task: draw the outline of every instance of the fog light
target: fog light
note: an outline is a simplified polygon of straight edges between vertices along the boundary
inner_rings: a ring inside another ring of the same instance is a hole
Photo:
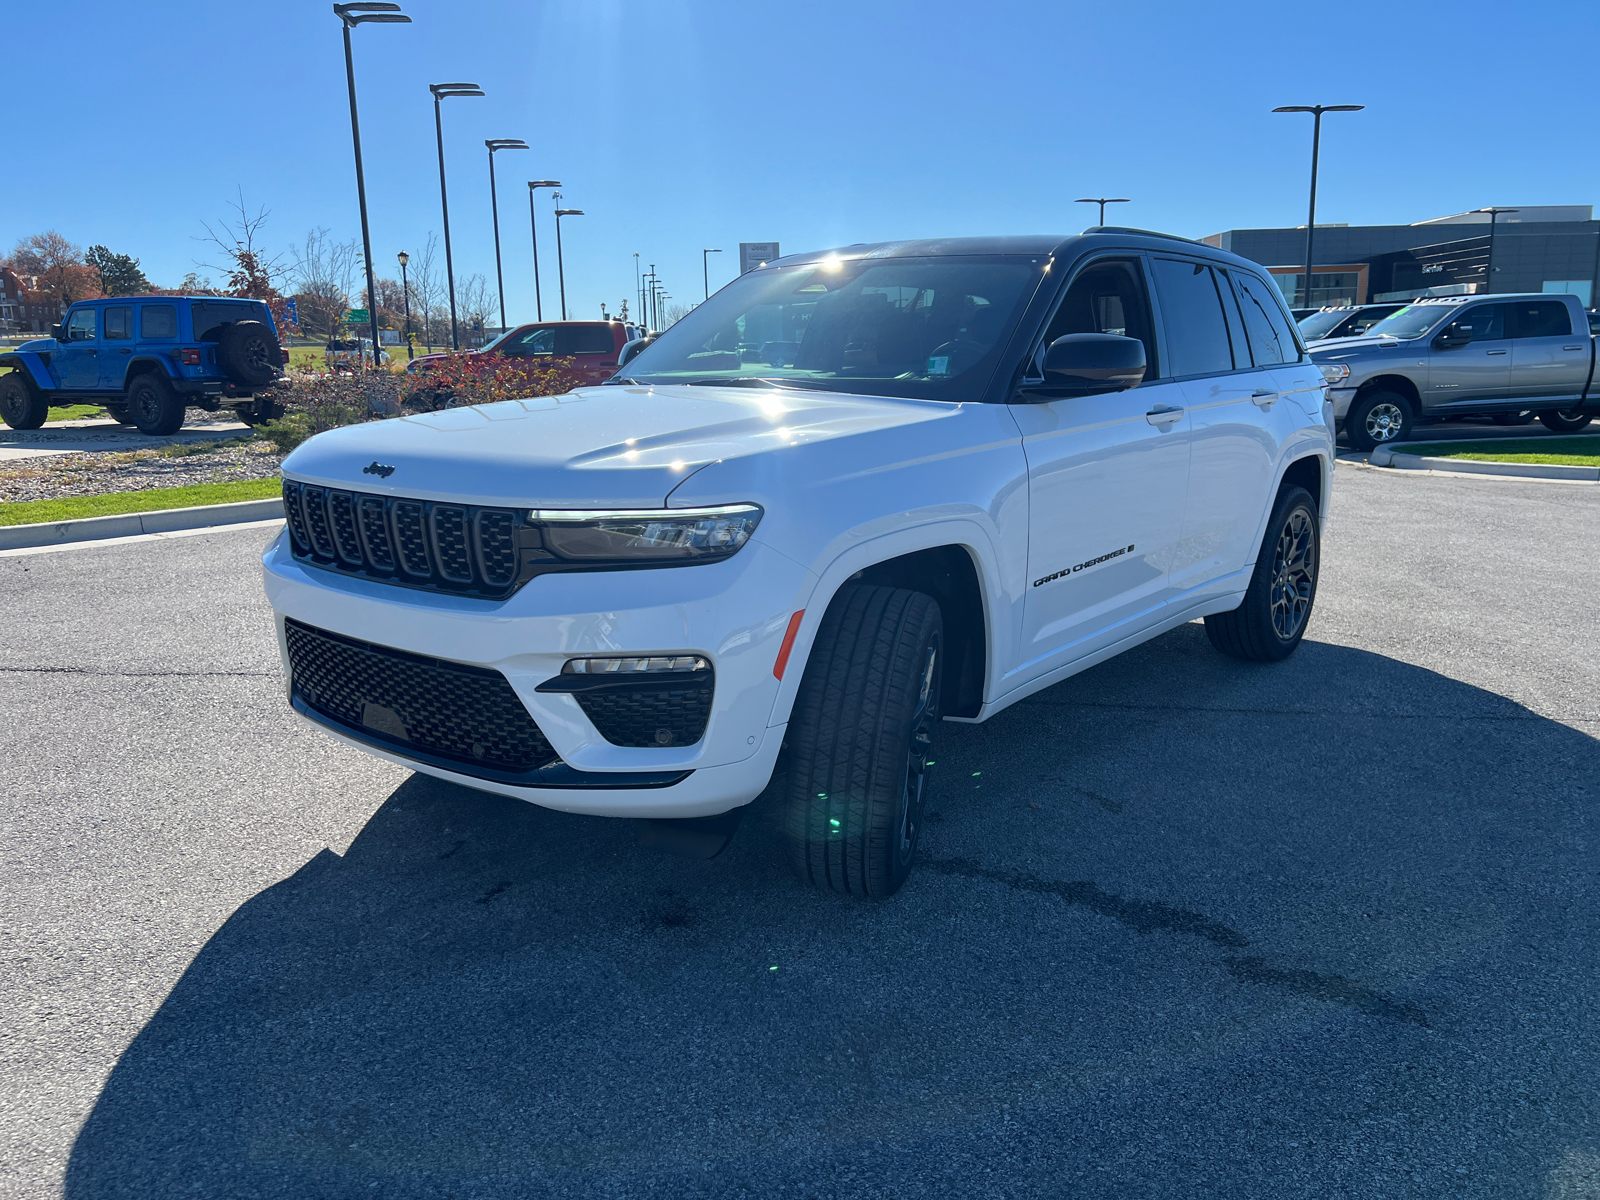
[[[562,675],[594,675],[617,676],[656,672],[703,671],[711,669],[708,660],[695,655],[573,659],[566,662],[562,669]]]

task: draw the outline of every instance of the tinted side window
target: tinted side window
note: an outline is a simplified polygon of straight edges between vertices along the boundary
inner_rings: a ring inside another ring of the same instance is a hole
[[[1243,316],[1255,366],[1266,366],[1299,360],[1299,349],[1288,330],[1275,299],[1268,290],[1268,285],[1242,272],[1223,273],[1231,276]]]
[[[1168,349],[1167,375],[1179,377],[1218,373],[1233,370],[1233,361],[1224,314],[1211,272],[1207,266],[1186,261],[1159,258],[1154,260],[1154,270]]]
[[[170,304],[142,305],[140,312],[140,336],[145,339],[176,339],[178,335],[176,307]]]
[[[555,330],[547,328],[533,330],[527,334],[510,338],[499,348],[499,352],[507,356],[516,357],[550,355],[554,353],[555,343]]]
[[[85,340],[96,340],[96,316],[94,308],[87,308],[74,311],[68,321],[66,333],[68,341]]]
[[[1246,369],[1252,365],[1248,342],[1243,329],[1242,318],[1236,298],[1224,272],[1212,267],[1213,278],[1218,290],[1226,318],[1233,355],[1235,369]]]
[[[1144,342],[1148,378],[1156,377],[1157,356],[1149,305],[1139,264],[1118,260],[1096,262],[1087,267],[1074,278],[1049,325],[1040,348],[1040,352],[1057,338],[1074,333],[1108,333],[1136,338]]]
[[[1498,304],[1473,306],[1460,314],[1454,324],[1471,327],[1473,341],[1487,341],[1503,339],[1506,335],[1504,327],[1504,305]]]
[[[108,307],[105,311],[105,338],[109,340],[122,340],[132,338],[132,307]]]
[[[556,353],[561,356],[597,354],[609,354],[615,349],[613,336],[609,328],[601,326],[570,326],[556,328]]]
[[[1570,336],[1572,332],[1571,320],[1566,304],[1559,301],[1520,301],[1501,306],[1511,311],[1509,337],[1545,337]]]

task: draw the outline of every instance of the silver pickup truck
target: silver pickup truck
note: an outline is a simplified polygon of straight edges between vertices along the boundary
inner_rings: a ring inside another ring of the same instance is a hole
[[[1353,448],[1366,450],[1407,437],[1419,418],[1446,418],[1458,415],[1488,415],[1505,424],[1519,423],[1532,413],[1549,429],[1567,434],[1585,428],[1600,410],[1595,377],[1596,349],[1587,314],[1576,296],[1532,293],[1416,300],[1371,328],[1364,337],[1308,343],[1310,354],[1328,378],[1336,418]]]

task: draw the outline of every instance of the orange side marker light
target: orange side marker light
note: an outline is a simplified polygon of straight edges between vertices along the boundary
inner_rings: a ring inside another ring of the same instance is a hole
[[[773,668],[774,678],[782,679],[805,610],[801,610],[794,613],[790,619]]]

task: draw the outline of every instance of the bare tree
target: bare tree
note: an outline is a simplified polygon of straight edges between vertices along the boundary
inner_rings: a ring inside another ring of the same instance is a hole
[[[479,273],[475,273],[464,280],[458,292],[458,301],[460,321],[470,332],[476,324],[486,341],[493,308],[491,293],[485,277]]]
[[[444,344],[447,337],[439,337],[438,319],[441,307],[445,302],[443,274],[438,259],[438,236],[430,231],[421,252],[411,255],[408,271],[414,322],[420,326],[423,341],[429,346]]]
[[[195,239],[209,243],[221,254],[222,263],[210,263],[197,261],[197,265],[221,272],[225,275],[227,289],[231,295],[267,300],[277,297],[277,285],[288,272],[281,255],[269,255],[259,244],[262,229],[271,213],[263,207],[251,214],[244,200],[241,187],[237,202],[229,204],[233,214],[212,224],[201,222],[207,236]]]
[[[75,301],[99,294],[98,276],[85,262],[82,249],[55,230],[22,238],[4,264],[21,276],[35,279],[35,287],[51,300],[59,303],[63,310]]]
[[[669,327],[686,316],[696,305],[688,303],[673,303],[666,306],[663,315],[663,328]]]
[[[345,242],[334,241],[325,227],[307,231],[303,244],[292,248],[293,265],[288,272],[288,280],[296,296],[303,329],[314,336],[330,335],[342,319],[345,310],[351,307],[352,293],[359,279],[360,245],[356,239]]]

